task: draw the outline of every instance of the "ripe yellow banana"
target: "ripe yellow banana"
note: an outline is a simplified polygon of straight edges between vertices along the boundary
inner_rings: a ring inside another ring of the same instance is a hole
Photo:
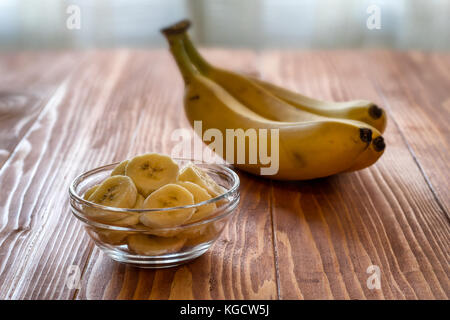
[[[329,102],[311,98],[253,77],[249,77],[233,72],[221,69],[211,65],[202,57],[191,41],[186,31],[190,25],[189,21],[182,21],[177,26],[184,44],[185,50],[190,60],[201,73],[216,82],[227,90],[241,102],[249,108],[269,119],[283,121],[298,121],[316,119],[314,115],[360,121],[368,124],[383,133],[386,126],[386,114],[382,109],[372,102],[364,100],[357,100],[342,102]],[[271,113],[268,109],[277,110]],[[295,112],[295,110],[302,111],[304,112]]]
[[[383,133],[386,127],[387,119],[385,111],[374,103],[366,100],[355,100],[343,102],[333,102],[317,100],[286,89],[256,78],[251,78],[255,83],[291,105],[301,110],[328,117],[348,119],[364,122],[375,128],[382,133]]]
[[[186,85],[185,92],[185,112],[192,125],[195,120],[202,120],[202,130],[211,129],[218,129],[225,137],[228,129],[241,129],[245,131],[249,129],[277,129],[279,135],[278,172],[269,177],[284,180],[298,180],[309,179],[327,176],[344,171],[353,165],[355,161],[369,146],[372,135],[372,131],[367,124],[348,120],[323,117],[311,114],[311,119],[298,122],[275,121],[266,113],[267,118],[257,112],[264,112],[254,103],[250,106],[244,105],[220,85],[200,73],[192,64],[184,48],[183,36],[187,27],[176,25],[162,30],[169,42],[171,51],[183,76]],[[230,146],[228,141],[225,141],[225,150],[234,147],[234,164],[239,168],[254,174],[261,174],[260,168],[266,165],[259,159],[254,163],[249,162],[239,163],[236,156],[238,151],[242,152],[249,157],[249,143]],[[263,137],[256,135],[256,145],[262,145],[273,146],[272,139],[278,137],[270,135]]]
[[[182,39],[183,45],[189,59],[202,74],[217,82],[247,107],[268,119],[286,122],[311,121],[318,120],[324,117],[328,117],[359,121],[370,125],[358,124],[370,128],[375,138],[370,148],[357,158],[356,162],[351,171],[364,168],[376,162],[383,153],[385,145],[380,133],[384,131],[386,124],[386,115],[384,111],[369,101],[359,100],[338,103],[321,101],[304,96],[276,86],[269,83],[210,66],[200,55],[190,40],[186,32],[190,24],[187,20],[182,22],[170,28],[169,32],[176,30],[177,36]]]
[[[310,112],[315,112],[323,116],[354,119],[371,125],[372,133],[372,141],[370,147],[359,156],[356,161],[347,171],[354,171],[366,168],[373,164],[383,155],[385,147],[384,139],[380,134],[385,131],[386,123],[386,115],[384,111],[377,106],[367,101],[359,100],[337,103],[332,107],[331,102],[326,102],[315,100],[263,81],[255,79],[256,82],[266,89],[270,89],[274,94],[302,110]]]

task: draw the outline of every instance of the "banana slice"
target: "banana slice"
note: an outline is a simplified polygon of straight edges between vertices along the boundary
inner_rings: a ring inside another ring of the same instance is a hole
[[[151,209],[166,208],[190,205],[194,204],[194,196],[185,188],[176,184],[167,184],[150,194],[145,200],[143,206],[144,209]],[[183,209],[179,209],[167,211],[146,212],[141,214],[140,221],[146,226],[155,228],[162,227],[174,227],[182,224],[191,218],[195,210],[194,208],[187,208]]]
[[[111,230],[96,228],[94,232],[95,232],[100,241],[113,245],[122,245],[127,243],[126,239],[129,234],[129,233],[122,231]]]
[[[106,206],[121,208],[133,208],[136,202],[137,195],[137,191],[135,186],[132,180],[126,176],[119,175],[107,178],[93,193],[89,198],[89,201]]]
[[[143,206],[143,202],[144,204],[145,199],[142,195],[138,193],[136,202],[134,207],[132,208],[137,209],[141,209]]]
[[[178,184],[185,188],[193,195],[195,204],[208,200],[212,198],[208,192],[205,189],[194,183],[186,181],[182,182],[178,182]],[[195,208],[195,212],[192,216],[186,223],[190,223],[202,220],[213,213],[216,208],[215,203],[210,203]]]
[[[147,233],[153,235],[160,237],[166,237],[164,238],[170,237],[174,237],[179,235],[184,231],[181,229],[166,229],[168,230],[163,229],[159,229],[155,228],[157,229],[150,229],[146,230]]]
[[[205,171],[192,163],[187,164],[181,171],[178,179],[181,181],[187,181],[192,182],[207,190],[208,193],[213,197],[223,194],[226,190],[222,187],[217,184]]]
[[[98,186],[94,192],[90,196],[88,200],[95,203],[107,206],[122,208],[133,208],[136,202],[137,196],[137,191],[131,179],[126,176],[117,175],[106,179],[102,184]],[[121,226],[133,226],[139,223],[139,213],[116,212],[100,209],[87,207],[84,211],[87,217],[100,222],[110,224]]]
[[[186,237],[185,247],[191,246],[190,247],[194,246],[211,241],[218,238],[223,229],[223,225],[218,225],[214,222],[204,226],[201,226],[202,228],[197,227],[193,229],[184,231],[180,236]]]
[[[129,162],[129,160],[125,160],[121,162],[116,166],[111,173],[111,176],[120,175],[125,175],[125,169],[127,165]]]
[[[150,193],[164,185],[174,182],[177,179],[179,170],[178,164],[172,160],[169,156],[153,153],[138,156],[130,160],[126,167],[125,172],[127,176],[131,177],[140,193],[147,197]]]
[[[184,237],[188,240],[202,236],[207,230],[208,229],[208,225],[202,225],[198,226],[194,226],[188,227],[177,235],[180,237]]]
[[[139,217],[140,219],[139,213],[134,213],[129,212],[131,213],[119,213],[119,214],[122,218],[118,220],[111,222],[110,224],[118,226],[127,227],[132,227],[138,224],[139,222]],[[117,213],[113,213],[113,214],[117,216]]]
[[[85,208],[84,212],[87,217],[98,222],[110,225],[118,226],[123,227],[133,227],[139,223],[139,213],[119,212],[106,211],[102,209],[90,208]]]
[[[97,189],[100,185],[101,184],[96,184],[98,185],[95,185],[88,189],[85,193],[83,198],[86,200],[89,200],[89,198]]]
[[[165,230],[151,229],[147,232],[162,237],[172,237],[178,235],[182,236],[188,239],[194,237],[198,237],[203,234],[206,228],[205,224],[200,226],[194,226],[181,229]],[[185,188],[193,195],[194,199],[194,203],[198,203],[211,199],[211,197],[206,190],[195,184],[191,182],[178,182],[177,184]],[[202,220],[211,214],[216,209],[216,205],[213,203],[207,204],[200,207],[196,207],[193,215],[184,223],[190,223]]]
[[[175,237],[171,238],[161,238],[159,237],[141,234],[134,234],[127,237],[128,248],[132,251],[140,255],[147,255],[151,256],[171,253],[179,251],[183,246],[186,240],[184,239]]]

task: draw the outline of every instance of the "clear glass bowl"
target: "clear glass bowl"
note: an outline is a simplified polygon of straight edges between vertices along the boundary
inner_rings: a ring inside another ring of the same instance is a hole
[[[163,268],[175,266],[185,263],[198,257],[205,253],[218,238],[239,203],[239,179],[236,173],[224,165],[201,163],[194,162],[196,165],[206,171],[218,185],[224,188],[224,193],[206,201],[193,205],[173,208],[155,209],[126,209],[102,206],[83,199],[84,193],[93,186],[100,183],[110,176],[111,172],[119,163],[114,163],[91,170],[80,175],[74,179],[69,188],[71,210],[75,217],[82,221],[87,232],[94,242],[103,252],[116,261],[144,268]],[[200,210],[208,207],[208,216],[202,219],[191,223],[168,228],[151,228],[139,222],[140,214],[166,214],[176,210]],[[191,160],[179,159],[174,159],[181,167]]]

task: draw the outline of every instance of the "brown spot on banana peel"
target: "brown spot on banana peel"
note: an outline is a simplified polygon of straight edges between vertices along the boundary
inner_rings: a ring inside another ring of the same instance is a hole
[[[384,150],[386,146],[385,141],[384,143],[384,138],[382,136],[378,136],[380,137],[375,138],[372,142],[375,151],[380,152]]]
[[[295,151],[292,153],[296,161],[296,162],[300,168],[305,168],[307,164],[303,156],[299,153]]]
[[[373,104],[368,110],[368,112],[371,118],[375,119],[379,119],[383,114],[383,109],[379,107],[375,104]]]
[[[187,99],[191,100],[191,101],[200,99],[200,96],[198,95],[194,95],[190,97]]]
[[[361,128],[359,129],[360,133],[360,138],[363,142],[370,143],[372,140],[372,130],[367,128]]]

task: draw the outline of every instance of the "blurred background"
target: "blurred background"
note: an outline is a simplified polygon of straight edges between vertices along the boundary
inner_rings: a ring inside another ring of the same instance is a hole
[[[186,17],[193,21],[192,36],[198,44],[208,47],[287,48],[329,49],[336,48],[382,48],[436,50],[446,51],[450,49],[450,0],[223,0],[63,0],[0,0],[0,50],[111,47],[166,47],[165,42],[158,30],[162,27]],[[379,28],[368,27],[368,18],[373,22],[374,15],[379,14]],[[73,23],[74,15],[79,15],[78,22]]]

